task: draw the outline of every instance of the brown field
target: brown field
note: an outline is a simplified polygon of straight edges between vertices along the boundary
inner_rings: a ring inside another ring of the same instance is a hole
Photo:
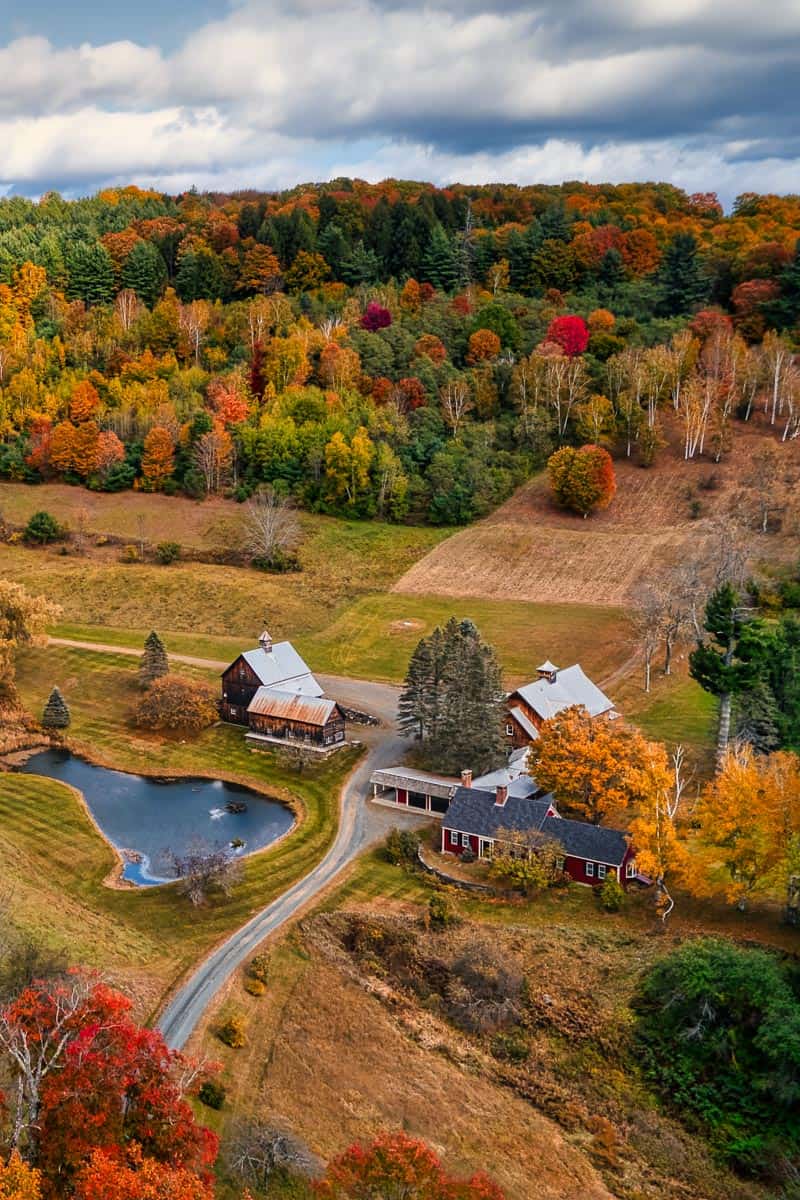
[[[741,481],[747,478],[751,456],[764,443],[764,434],[737,431],[734,450],[717,465],[707,459],[686,463],[673,451],[665,451],[657,466],[647,471],[624,460],[615,462],[618,492],[610,508],[586,520],[557,510],[550,501],[546,476],[538,476],[489,517],[435,547],[427,556],[414,564],[392,588],[398,593],[480,597],[544,603],[575,603],[625,607],[634,588],[659,568],[680,561],[703,561],[714,539],[714,519],[728,514],[746,525],[754,525],[754,500]],[[800,502],[796,481],[800,472],[800,442],[781,447],[794,479],[782,481],[778,495],[783,527],[778,534],[751,534],[752,560],[786,561],[795,555]],[[699,519],[689,517],[692,499],[701,504]],[[714,490],[700,486],[713,476]]]

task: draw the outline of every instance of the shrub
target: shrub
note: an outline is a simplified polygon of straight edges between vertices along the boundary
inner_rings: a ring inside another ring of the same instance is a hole
[[[122,548],[120,555],[120,561],[124,563],[136,563],[140,561],[140,555],[139,550],[135,545],[129,544]]]
[[[430,897],[428,908],[428,918],[430,927],[436,929],[443,929],[454,923],[456,918],[449,900],[444,894],[437,892]]]
[[[215,698],[210,688],[201,683],[175,676],[167,676],[153,681],[136,705],[134,717],[136,726],[152,730],[180,730],[199,731],[213,724],[218,716]]]
[[[181,555],[181,547],[179,543],[173,541],[161,542],[156,546],[155,553],[156,561],[162,565],[169,565],[177,561]]]
[[[296,554],[278,550],[268,557],[257,555],[251,559],[251,566],[264,572],[277,574],[299,572],[302,568],[299,558]]]
[[[796,1172],[800,1159],[800,1097],[796,1083],[800,1074],[800,1002],[791,985],[792,977],[772,954],[710,937],[690,941],[654,965],[646,976],[636,1003],[638,1047],[644,1070],[675,1113],[704,1130],[719,1154],[743,1170],[764,1174],[783,1169]]]
[[[255,997],[259,997],[265,994],[266,990],[265,984],[260,980],[246,976],[244,982],[244,988],[247,993]]]
[[[522,1032],[518,1030],[507,1032],[499,1032],[494,1035],[491,1044],[491,1051],[494,1057],[501,1061],[519,1064],[527,1060],[530,1055],[530,1048],[527,1040]]]
[[[224,1044],[234,1049],[243,1048],[246,1044],[246,1028],[244,1018],[238,1014],[233,1014],[218,1028],[217,1035]]]
[[[24,532],[24,538],[29,542],[43,545],[53,542],[63,536],[63,530],[55,518],[49,512],[42,510],[33,514],[26,525]]]
[[[265,985],[268,981],[270,959],[266,952],[261,952],[252,958],[247,966],[246,970],[247,976]]]
[[[394,865],[416,862],[420,842],[419,835],[413,831],[394,828],[388,834],[385,843],[384,850],[387,860]]]
[[[199,1090],[198,1095],[199,1100],[206,1106],[219,1111],[223,1106],[226,1097],[227,1091],[224,1085],[216,1081],[211,1080],[204,1082]]]
[[[626,898],[625,892],[618,880],[616,872],[612,870],[608,873],[604,882],[599,890],[599,897],[602,908],[609,912],[617,912],[622,908]]]

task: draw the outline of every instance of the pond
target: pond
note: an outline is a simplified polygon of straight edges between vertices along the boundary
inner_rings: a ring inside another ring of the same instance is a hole
[[[20,770],[68,783],[81,791],[100,829],[126,860],[122,878],[142,886],[162,883],[172,878],[165,855],[167,851],[180,855],[199,843],[208,848],[231,847],[236,853],[245,854],[267,847],[293,827],[294,815],[285,805],[267,799],[249,789],[221,781],[193,778],[162,781],[92,765],[62,750],[49,750],[33,755]],[[244,811],[230,812],[227,805]]]

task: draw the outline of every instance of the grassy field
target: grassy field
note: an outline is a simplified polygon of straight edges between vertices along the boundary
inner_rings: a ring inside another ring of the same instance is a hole
[[[274,848],[246,859],[244,880],[231,899],[193,910],[173,886],[136,890],[115,890],[102,886],[114,859],[72,792],[59,784],[29,776],[0,775],[0,820],[3,829],[2,874],[14,918],[89,962],[113,970],[136,995],[143,1013],[152,1012],[176,977],[199,960],[212,945],[287,888],[325,853],[335,833],[339,789],[359,753],[353,749],[298,773],[271,753],[254,753],[246,750],[240,729],[216,727],[191,740],[169,740],[130,729],[126,718],[135,698],[135,661],[106,654],[51,648],[25,654],[19,673],[20,692],[29,709],[38,713],[53,683],[59,681],[72,711],[71,741],[77,749],[85,747],[95,759],[120,769],[158,774],[183,773],[236,780],[291,803],[303,814],[298,829]]]

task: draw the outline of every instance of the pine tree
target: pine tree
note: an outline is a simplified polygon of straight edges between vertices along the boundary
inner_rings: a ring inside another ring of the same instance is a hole
[[[758,673],[752,654],[748,655],[748,661],[743,661],[738,652],[744,626],[741,598],[731,583],[727,582],[718,587],[709,598],[705,611],[704,628],[711,638],[700,642],[690,655],[690,674],[705,690],[718,697],[720,705],[717,748],[717,764],[721,764],[729,743],[732,706],[733,697],[740,694],[754,683]]]
[[[144,651],[139,670],[139,682],[142,687],[147,687],[157,679],[167,675],[169,671],[169,664],[166,650],[160,636],[153,630],[148,636],[145,642]]]
[[[163,257],[155,245],[147,241],[141,240],[135,245],[126,259],[122,271],[122,284],[124,288],[132,289],[143,302],[151,307],[162,294],[167,282],[167,270]]]
[[[768,754],[780,747],[781,741],[779,728],[780,714],[774,697],[768,685],[762,680],[758,680],[749,688],[736,698],[734,710],[734,726],[736,740],[751,745],[756,754]]]
[[[109,303],[113,297],[115,285],[114,267],[111,258],[103,245],[98,242],[92,243],[79,242],[73,247],[68,260],[68,280],[67,294],[70,299],[79,299],[90,305]]]
[[[708,295],[709,282],[704,276],[698,253],[698,244],[693,234],[687,232],[677,234],[670,243],[664,255],[659,273],[660,308],[664,316],[673,316],[693,311]]]
[[[56,685],[52,690],[45,706],[42,719],[42,726],[49,729],[65,729],[69,726],[71,719],[69,708],[58,687]]]
[[[458,277],[458,263],[450,240],[440,224],[433,228],[428,246],[424,254],[422,271],[423,281],[427,281],[440,290],[448,292],[454,290]]]

